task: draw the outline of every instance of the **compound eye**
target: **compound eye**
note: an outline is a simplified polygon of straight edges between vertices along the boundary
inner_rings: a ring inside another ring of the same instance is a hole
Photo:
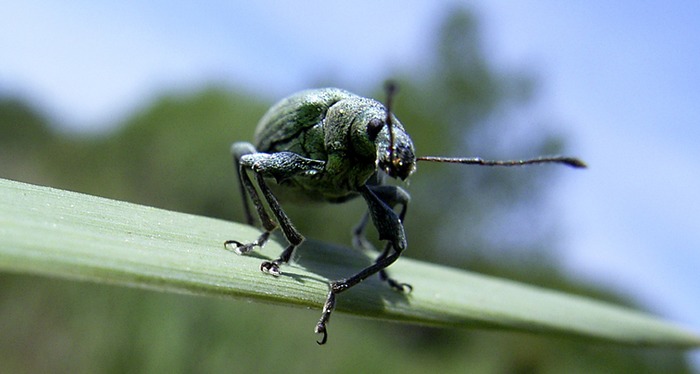
[[[378,119],[371,119],[367,125],[367,134],[370,141],[374,141],[377,137],[378,134],[384,126],[384,122]]]

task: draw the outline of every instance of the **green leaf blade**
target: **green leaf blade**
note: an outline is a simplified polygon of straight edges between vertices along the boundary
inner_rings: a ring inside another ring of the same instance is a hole
[[[7,180],[0,180],[0,270],[147,288],[164,291],[240,298],[320,309],[328,290],[327,281],[351,275],[372,261],[364,255],[349,249],[311,241],[299,248],[295,263],[283,267],[284,275],[277,278],[259,272],[261,260],[274,258],[283,250],[276,240],[271,240],[266,247],[247,256],[238,256],[224,249],[223,244],[226,239],[252,240],[260,233],[253,228],[239,224]],[[392,276],[413,286],[413,293],[405,295],[394,292],[373,277],[339,296],[337,311],[386,320],[434,325],[452,328],[492,328],[607,341],[622,344],[690,348],[700,346],[700,337],[674,324],[637,311],[579,297],[463,271],[402,258],[390,268]]]

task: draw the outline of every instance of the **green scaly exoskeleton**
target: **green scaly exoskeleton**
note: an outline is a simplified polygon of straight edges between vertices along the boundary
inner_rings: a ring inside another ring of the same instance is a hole
[[[564,157],[548,157],[529,160],[503,161],[488,161],[477,158],[415,157],[413,143],[402,125],[390,111],[391,101],[395,88],[391,84],[387,88],[389,94],[386,107],[376,100],[365,98],[337,88],[329,88],[303,91],[284,99],[271,107],[258,124],[255,135],[255,145],[245,142],[234,142],[231,149],[239,179],[247,221],[251,226],[255,223],[248,199],[252,201],[264,230],[256,240],[248,243],[230,240],[225,243],[225,248],[232,248],[237,254],[244,254],[265,244],[273,230],[280,226],[289,244],[276,260],[263,262],[260,267],[263,272],[276,276],[281,274],[280,265],[289,262],[295,250],[304,240],[283,210],[268,184],[272,180],[300,198],[338,203],[360,196],[367,202],[368,210],[354,231],[353,244],[361,249],[373,250],[373,246],[365,239],[364,233],[367,222],[371,219],[379,234],[379,239],[388,242],[372,265],[347,278],[330,282],[328,294],[315,332],[324,336],[318,343],[323,345],[327,340],[327,324],[335,305],[337,295],[376,273],[394,289],[403,292],[410,292],[411,286],[388,277],[385,269],[398,259],[407,245],[403,226],[403,222],[410,196],[402,187],[384,184],[386,176],[405,180],[414,172],[416,161],[446,162],[495,166],[510,166],[539,163],[561,163],[576,167],[585,167],[579,159]],[[274,216],[274,221],[265,208],[263,198]]]

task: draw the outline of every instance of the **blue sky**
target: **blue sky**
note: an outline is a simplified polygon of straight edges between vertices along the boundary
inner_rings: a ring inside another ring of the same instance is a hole
[[[481,18],[488,53],[503,69],[525,67],[539,78],[538,110],[562,125],[557,130],[570,136],[573,150],[592,165],[585,173],[565,173],[555,190],[556,206],[564,215],[566,232],[561,257],[573,275],[617,288],[637,298],[652,310],[700,332],[700,151],[700,3],[683,1],[652,2],[598,1],[567,3],[550,0],[537,2],[483,1],[468,2]],[[279,98],[332,74],[354,91],[366,92],[397,70],[418,72],[429,66],[423,51],[432,47],[434,30],[450,2],[343,2],[307,1],[302,8],[297,1],[207,2],[164,1],[138,2],[106,1],[29,1],[4,4],[0,19],[0,94],[17,94],[31,100],[61,123],[79,131],[109,127],[165,89],[185,90],[216,82],[244,87],[272,99]]]

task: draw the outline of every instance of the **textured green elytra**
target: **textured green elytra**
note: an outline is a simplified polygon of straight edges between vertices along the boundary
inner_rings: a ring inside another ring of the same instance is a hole
[[[295,250],[305,239],[292,224],[269,185],[275,183],[290,194],[304,199],[339,203],[361,195],[367,203],[368,210],[354,231],[353,244],[360,249],[377,253],[365,237],[365,229],[370,217],[379,234],[379,239],[388,242],[373,264],[349,277],[329,283],[329,292],[315,332],[323,335],[319,345],[327,341],[327,325],[335,305],[336,295],[352,287],[375,273],[392,288],[401,292],[411,292],[411,286],[394,280],[388,276],[385,269],[398,259],[407,245],[402,222],[411,196],[401,187],[385,184],[386,177],[404,180],[414,172],[416,161],[444,162],[493,166],[512,166],[545,163],[560,163],[575,167],[586,167],[579,159],[567,157],[545,157],[527,160],[503,161],[491,161],[474,158],[415,157],[414,145],[400,121],[391,113],[390,105],[395,86],[387,85],[388,97],[386,106],[375,100],[356,95],[342,89],[328,88],[303,91],[282,100],[270,108],[260,121],[255,133],[255,145],[245,142],[234,142],[231,149],[238,174],[247,222],[252,225],[255,221],[248,202],[252,201],[265,232],[252,242],[226,241],[224,246],[240,254],[248,253],[256,247],[263,246],[277,226],[281,228],[289,244],[278,259],[261,263],[261,271],[276,276],[281,275],[280,266],[290,261]],[[275,218],[271,218],[262,200],[264,200]]]
[[[320,173],[312,175],[300,174],[278,182],[293,189],[296,194],[315,200],[324,200],[334,202],[341,202],[358,195],[358,188],[365,184],[377,171],[379,159],[388,164],[390,138],[387,126],[379,131],[375,139],[368,138],[367,125],[374,120],[384,124],[387,118],[387,111],[383,104],[373,99],[362,97],[341,89],[333,88],[302,91],[282,100],[270,108],[260,121],[255,131],[255,150],[264,153],[292,152],[302,157],[325,162],[325,167]],[[406,133],[401,123],[392,115],[392,124],[396,148],[407,149],[405,159],[409,173],[413,171],[415,160],[412,141]]]

